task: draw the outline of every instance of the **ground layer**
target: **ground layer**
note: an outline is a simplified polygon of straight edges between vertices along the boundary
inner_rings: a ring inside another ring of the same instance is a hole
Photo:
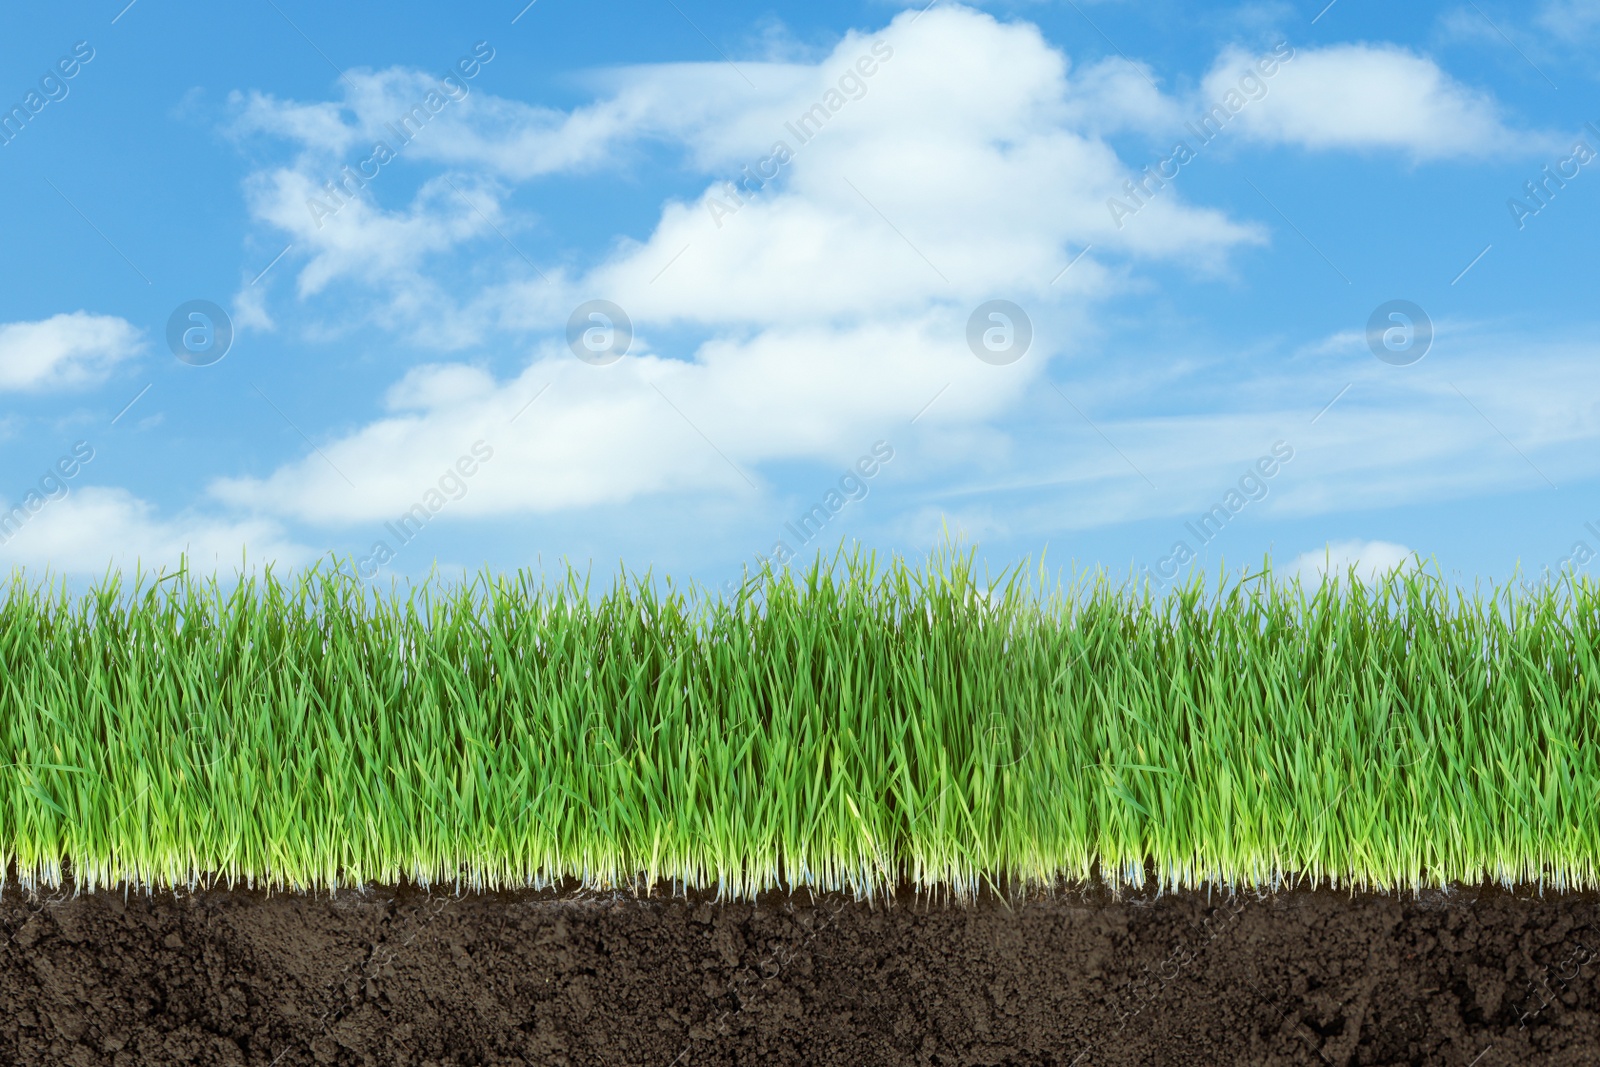
[[[763,898],[757,905],[543,893],[452,896],[388,889],[316,897],[235,892],[29,898],[12,890],[0,900],[0,1061],[22,1065],[325,1064],[1037,1064],[1430,1063],[1467,1065],[1592,1063],[1600,1040],[1600,898],[1468,890],[1403,898],[1304,891],[1221,900],[1190,894],[1116,900],[1074,892],[1007,905],[934,906],[906,895],[876,909],[841,898]]]

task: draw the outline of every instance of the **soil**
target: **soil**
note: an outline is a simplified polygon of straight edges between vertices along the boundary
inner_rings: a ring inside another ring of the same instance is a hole
[[[905,896],[871,906],[836,897],[772,896],[753,905],[694,898],[573,893],[443,894],[403,888],[311,895],[233,891],[27,895],[13,886],[0,895],[0,1062],[49,1065],[620,1064],[683,1067],[693,1064],[1457,1064],[1600,1063],[1600,897],[1466,888],[1405,897],[1296,890],[1263,897],[1190,894],[1114,898],[1096,890],[958,905]]]

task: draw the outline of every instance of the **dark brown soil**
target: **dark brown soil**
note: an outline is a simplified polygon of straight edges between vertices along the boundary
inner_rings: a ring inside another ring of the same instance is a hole
[[[1118,900],[1076,892],[1011,904],[991,899],[965,908],[904,898],[874,908],[836,898],[772,898],[755,905],[585,894],[437,895],[407,889],[317,896],[253,893],[26,895],[12,887],[1,896],[0,1062],[50,1065],[553,1064],[1086,1064],[1429,1063],[1475,1065],[1600,1063],[1600,898],[1469,890],[1401,897],[1301,891],[1226,901],[1194,894]]]

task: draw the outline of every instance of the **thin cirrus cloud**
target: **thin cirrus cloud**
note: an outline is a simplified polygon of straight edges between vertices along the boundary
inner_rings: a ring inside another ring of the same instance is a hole
[[[1595,0],[1546,0],[1540,6],[1534,18],[1535,25],[1545,32],[1570,43],[1581,43],[1592,40],[1600,30],[1600,3]]]
[[[140,330],[122,318],[81,311],[56,315],[40,321],[0,324],[0,392],[39,392],[80,388],[95,385],[109,377],[119,364],[138,356],[146,347]]]
[[[1600,475],[1600,365],[1588,340],[1557,343],[1512,384],[1503,375],[1505,355],[1524,339],[1487,331],[1441,339],[1443,350],[1398,380],[1364,351],[1330,355],[1302,373],[1290,366],[1253,377],[1216,364],[1163,367],[1166,379],[1147,399],[1153,406],[1176,409],[1186,399],[1188,412],[1151,416],[1138,409],[1097,420],[1097,427],[1163,490],[1152,493],[1129,475],[1127,464],[1089,429],[1029,436],[1031,449],[1043,462],[1010,463],[987,472],[955,471],[938,496],[972,524],[1002,528],[1007,535],[1035,541],[1064,529],[1085,530],[1165,516],[1196,517],[1211,508],[1270,441],[1282,439],[1296,454],[1270,483],[1270,494],[1251,511],[1294,521],[1365,510],[1470,499],[1488,492],[1545,491]],[[1074,387],[1080,402],[1091,411],[1110,404],[1087,384]],[[1318,411],[1337,394],[1335,411],[1321,418]]]
[[[1600,3],[1595,0],[1545,0],[1538,4],[1496,12],[1492,21],[1479,6],[1468,4],[1448,10],[1438,18],[1438,33],[1443,39],[1455,42],[1472,42],[1502,50],[1508,41],[1514,44],[1518,53],[1508,57],[1539,78],[1550,81],[1544,65],[1585,52],[1600,36]]]

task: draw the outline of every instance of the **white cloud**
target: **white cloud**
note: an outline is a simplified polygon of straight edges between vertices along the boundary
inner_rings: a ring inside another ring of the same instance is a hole
[[[990,435],[1011,447],[974,443],[975,429],[954,448],[935,453],[930,440],[899,469],[938,471],[930,496],[942,510],[1003,518],[1008,536],[1025,543],[1076,531],[1156,518],[1173,519],[1172,536],[1187,537],[1180,525],[1207,512],[1271,443],[1282,438],[1296,455],[1269,483],[1270,495],[1249,507],[1248,516],[1279,520],[1383,508],[1410,508],[1489,493],[1550,494],[1549,480],[1564,488],[1600,474],[1600,349],[1587,339],[1529,341],[1479,323],[1440,320],[1435,352],[1412,368],[1392,368],[1376,361],[1362,342],[1311,359],[1253,358],[1246,364],[1223,357],[1206,360],[1147,357],[1139,371],[1125,378],[1117,367],[1077,364],[1076,374],[1061,386],[1095,425],[1091,426],[1047,387],[1030,392],[1034,404],[1013,406]],[[1505,371],[1508,351],[1524,356],[1514,376]],[[1231,532],[1217,549],[1232,559],[1236,543]],[[1134,466],[1158,486],[1146,486]]]
[[[1124,58],[1110,58],[1078,69],[1069,75],[1072,87],[1063,116],[1074,128],[1094,133],[1135,130],[1164,137],[1177,131],[1188,115],[1183,101],[1163,93],[1158,87],[1155,74],[1144,64],[1137,65]]]
[[[223,479],[211,487],[218,499],[240,506],[334,524],[390,519],[411,505],[470,444],[481,438],[496,451],[451,516],[544,512],[622,502],[646,493],[706,491],[751,495],[763,482],[759,466],[774,460],[848,461],[875,440],[903,441],[914,433],[910,420],[938,396],[917,424],[927,429],[978,422],[998,415],[1028,388],[1042,366],[1042,353],[1006,369],[980,364],[966,348],[960,319],[947,314],[841,328],[822,326],[771,328],[750,339],[709,342],[692,362],[644,354],[601,369],[579,362],[564,348],[549,350],[511,382],[463,365],[433,365],[410,372],[386,396],[392,414],[343,439],[320,444],[321,453],[287,465],[265,479]]]
[[[764,462],[841,457],[892,433],[948,385],[924,426],[972,425],[994,419],[1021,396],[1117,278],[1101,254],[1214,267],[1237,245],[1264,241],[1262,231],[1186,203],[1175,190],[1120,229],[1105,207],[1127,170],[1106,142],[1072,127],[1086,103],[1110,100],[1103,71],[1072,82],[1065,57],[1028,25],[1006,24],[964,8],[902,16],[880,35],[847,37],[818,64],[767,64],[748,71],[762,91],[729,93],[727,64],[680,64],[611,73],[612,97],[557,120],[475,95],[462,102],[455,125],[429,127],[429,151],[456,165],[490,165],[502,180],[527,176],[484,146],[493,142],[571,169],[642,138],[669,137],[707,174],[735,178],[784,142],[789,156],[773,182],[719,219],[707,198],[729,196],[716,180],[694,201],[668,201],[648,238],[624,241],[588,272],[548,271],[548,279],[485,287],[460,314],[454,341],[490,322],[517,335],[549,338],[582,300],[603,295],[629,312],[639,336],[623,363],[597,371],[548,341],[528,368],[508,382],[462,366],[418,370],[390,392],[392,415],[320,448],[356,489],[315,455],[260,479],[222,479],[212,490],[227,502],[327,522],[365,522],[404,510],[470,442],[484,436],[499,452],[455,514],[543,511],[617,502],[654,492],[749,492]],[[314,251],[299,286],[310,297],[342,277],[394,282],[416,272],[423,256],[480,235],[461,207],[418,201],[401,217],[359,197],[316,228],[303,202],[317,187],[305,164],[258,177],[252,209]],[[966,318],[978,303],[998,295],[1024,304],[1034,320],[1036,340],[1024,363],[1002,370],[978,362],[965,345]],[[311,147],[337,143],[320,112],[288,111],[283,121]],[[701,336],[663,351],[651,335],[687,323]],[[546,383],[551,389],[524,421],[507,425],[517,408]],[[1096,250],[1064,277],[1061,269],[1088,243]],[[522,115],[520,132],[482,117]],[[481,198],[485,212],[499,210],[490,185]],[[1139,99],[1130,123],[1156,105]]]
[[[406,210],[386,211],[367,198],[357,197],[340,202],[323,190],[308,172],[285,168],[253,176],[246,193],[253,215],[291,236],[300,250],[293,259],[304,262],[307,249],[311,258],[299,269],[298,288],[301,297],[318,293],[333,279],[353,277],[371,285],[414,277],[418,266],[428,254],[449,250],[488,229],[485,218],[474,211],[474,205],[491,219],[499,212],[495,198],[474,187],[479,198],[469,201],[443,177],[426,182]]]
[[[282,168],[250,177],[246,192],[252,214],[291,237],[293,249],[275,269],[290,270],[298,263],[297,292],[303,298],[316,296],[338,280],[381,294],[377,304],[368,308],[359,298],[340,301],[340,321],[315,325],[308,332],[327,335],[376,320],[390,329],[405,330],[413,342],[444,350],[460,349],[481,340],[482,323],[458,308],[448,288],[423,268],[430,259],[455,250],[467,242],[508,226],[500,205],[500,194],[493,186],[472,178],[441,176],[426,180],[406,208],[387,211],[370,197],[358,196],[339,204],[316,184],[316,172]],[[267,306],[264,284],[261,291],[243,290],[242,325],[272,328],[276,321]],[[331,217],[323,212],[336,205],[339,211]]]
[[[1105,207],[1128,171],[1096,130],[1151,123],[1165,105],[1158,92],[1128,86],[1129,73],[1101,64],[1069,78],[1067,59],[1028,24],[1005,24],[965,8],[902,16],[878,35],[849,34],[818,64],[742,64],[759,89],[753,93],[726,63],[666,64],[607,72],[601,82],[609,97],[565,113],[474,93],[438,117],[390,166],[426,160],[483,177],[466,193],[502,231],[518,222],[503,215],[504,183],[607,165],[625,168],[638,145],[664,140],[708,179],[705,191],[690,202],[667,202],[652,236],[626,241],[585,276],[543,267],[549,278],[506,287],[474,311],[499,312],[502,324],[523,330],[559,326],[578,300],[603,291],[638,319],[653,316],[725,323],[869,313],[1000,291],[1060,295],[1096,275],[1091,263],[1052,289],[1049,284],[1072,253],[1089,243],[1108,253],[1214,265],[1232,246],[1266,240],[1263,231],[1167,195],[1133,225],[1119,230]],[[312,253],[299,278],[301,296],[314,295],[336,279],[395,286],[425,259],[479,238],[500,239],[438,178],[403,212],[381,208],[383,175],[319,226],[307,204],[354,154],[427,80],[415,71],[357,75],[343,105],[332,110],[253,97],[246,113],[250,127],[291,139],[301,150],[295,163],[251,178],[251,211]],[[750,203],[718,226],[706,197],[727,195],[722,184],[769,158],[780,141],[794,157]],[[329,132],[329,117],[349,112],[345,133]],[[693,247],[658,280],[651,280],[688,245]]]
[[[271,333],[275,328],[275,323],[265,305],[267,289],[247,283],[236,293],[231,304],[231,318],[236,328],[242,331],[253,329]]]
[[[1331,576],[1341,581],[1348,580],[1352,572],[1359,581],[1369,584],[1398,569],[1417,565],[1416,553],[1406,546],[1392,542],[1350,540],[1327,543],[1323,548],[1302,553],[1283,570],[1283,577],[1290,579],[1298,578],[1308,588],[1314,587]]]
[[[255,566],[275,561],[291,567],[312,561],[318,553],[291,541],[276,522],[263,519],[230,520],[190,513],[162,519],[154,505],[120,488],[88,486],[72,489],[58,500],[33,497],[37,510],[29,511],[26,503],[6,502],[0,508],[0,560],[36,571],[90,576],[104,574],[108,566],[121,569],[175,565],[185,554],[198,571],[227,573],[245,564]]]
[[[57,315],[41,321],[0,324],[0,391],[38,391],[82,387],[104,381],[118,364],[139,354],[145,346],[139,330],[122,318],[78,312]]]
[[[1568,43],[1578,43],[1591,38],[1600,27],[1600,0],[1546,0],[1540,6],[1534,21],[1544,31]]]
[[[1490,94],[1475,90],[1448,76],[1433,60],[1394,45],[1350,44],[1317,49],[1298,49],[1271,77],[1261,78],[1254,65],[1259,57],[1235,47],[1223,53],[1203,82],[1203,109],[1224,104],[1232,90],[1237,111],[1226,126],[1252,138],[1316,149],[1391,149],[1417,160],[1489,156],[1509,150],[1536,151],[1549,144],[1548,137],[1517,132],[1505,125],[1500,107]],[[1252,72],[1266,91],[1255,100],[1240,88],[1241,79]]]
[[[1350,398],[1315,430],[1301,429],[1341,384],[1386,372],[1346,336],[1315,351],[1350,361],[1351,376],[1307,390],[1307,368],[1269,382],[1228,380],[1219,415],[1096,416],[1093,432],[1064,406],[1044,429],[1020,424],[1018,408],[1036,394],[1046,367],[1094,329],[1095,304],[1138,283],[1137,266],[1159,259],[1214,273],[1236,247],[1265,241],[1264,231],[1164,190],[1119,228],[1105,206],[1131,169],[1101,136],[1110,129],[1159,130],[1181,107],[1120,61],[1075,70],[1035,29],[957,7],[937,7],[872,35],[850,34],[820,63],[743,64],[755,92],[726,63],[661,65],[605,72],[598,101],[565,113],[474,93],[438,119],[404,156],[461,169],[452,178],[500,228],[516,233],[510,191],[533,176],[629,164],[628,153],[647,140],[668,143],[705,174],[702,194],[665,203],[650,233],[620,240],[591,267],[546,268],[547,279],[478,285],[461,306],[424,272],[427,258],[496,234],[436,177],[404,211],[382,208],[376,184],[316,228],[303,200],[420,84],[414,71],[359,75],[358,89],[332,110],[255,99],[252,123],[298,142],[302,158],[253,180],[253,211],[312,251],[299,280],[307,300],[346,280],[388,291],[383,320],[425,344],[455,349],[498,329],[533,349],[527,366],[506,375],[455,362],[417,369],[389,388],[386,415],[263,477],[217,479],[212,497],[238,507],[335,526],[395,518],[480,438],[496,449],[450,517],[557,512],[628,502],[649,494],[717,493],[732,501],[763,490],[767,463],[845,460],[876,439],[917,441],[947,480],[963,478],[981,516],[985,480],[1054,491],[1047,504],[1011,509],[1015,529],[1079,528],[1203,507],[1275,438],[1336,439],[1337,448],[1310,450],[1262,511],[1313,512],[1525,479],[1529,471],[1442,384],[1412,375],[1415,425],[1398,429],[1393,407]],[[1424,159],[1514,140],[1492,102],[1446,77],[1432,61],[1395,48],[1360,45],[1298,52],[1236,119],[1250,135],[1315,148],[1392,147]],[[1031,312],[1038,335],[1026,360],[1008,369],[980,365],[964,347],[965,318],[977,302],[997,295],[1018,301]],[[638,331],[629,357],[607,369],[579,364],[557,339],[573,306],[595,296],[620,303]],[[802,144],[791,127],[881,40],[893,48]],[[1142,404],[1190,411],[1201,379],[1177,374],[1167,389],[1152,387],[1161,357],[1147,353],[1139,373]],[[1526,442],[1546,425],[1524,401],[1478,385],[1463,365],[1461,388],[1515,407],[1491,414],[1513,439]],[[780,138],[792,155],[772,182],[737,205],[720,181],[769,156]],[[1241,53],[1225,54],[1201,96],[1238,84]],[[1116,391],[1104,368],[1077,366],[1085,390]],[[1165,490],[1153,494],[1098,433],[1102,431]],[[1595,436],[1588,414],[1578,412],[1572,439]],[[1417,461],[1408,473],[1393,470],[1397,446]],[[937,393],[941,398],[913,428],[908,420]],[[1089,244],[1094,250],[1063,276],[1060,268]]]

